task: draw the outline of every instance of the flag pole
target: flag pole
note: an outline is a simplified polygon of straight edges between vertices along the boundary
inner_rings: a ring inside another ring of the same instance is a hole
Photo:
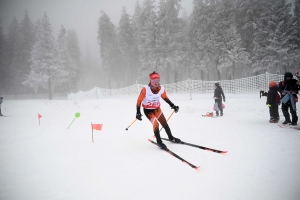
[[[92,143],[94,143],[93,132],[93,128],[92,123],[91,121],[92,133]]]

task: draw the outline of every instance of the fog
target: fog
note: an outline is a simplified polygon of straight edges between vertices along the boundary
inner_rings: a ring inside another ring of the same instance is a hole
[[[265,73],[282,74],[287,71],[294,71],[300,67],[299,62],[300,48],[292,49],[297,42],[297,34],[288,30],[295,29],[297,24],[292,22],[298,17],[293,15],[294,8],[289,4],[295,0],[270,0],[258,1],[254,6],[251,1],[217,1],[211,4],[207,1],[203,4],[201,0],[182,0],[178,10],[179,1],[166,1],[156,9],[152,8],[152,3],[142,6],[145,0],[74,0],[0,0],[0,18],[1,22],[0,39],[0,92],[11,95],[18,94],[48,93],[51,100],[51,93],[74,93],[80,91],[87,91],[96,87],[114,89],[128,87],[137,84],[147,84],[149,74],[154,70],[161,74],[161,85],[188,80],[220,81],[237,79]],[[44,47],[47,41],[51,41],[51,51]],[[135,12],[137,2],[143,7],[140,11]],[[276,26],[268,27],[264,26],[266,22]],[[158,7],[160,0],[153,0]],[[28,19],[37,26],[31,26],[29,20],[23,20]],[[42,21],[42,25],[37,25],[36,21]],[[101,41],[101,55],[98,41]],[[281,56],[273,56],[275,51]],[[133,22],[129,19],[135,14]],[[46,38],[45,43],[39,38]],[[284,47],[291,48],[284,51]],[[53,31],[49,28],[51,24]],[[55,66],[49,70],[51,65]]]
[[[84,55],[88,47],[92,55],[100,59],[99,47],[97,39],[98,23],[99,17],[101,16],[100,11],[104,11],[110,18],[113,23],[118,26],[121,15],[122,8],[125,7],[129,15],[133,15],[134,11],[135,5],[138,0],[65,0],[0,0],[0,17],[4,33],[7,34],[6,30],[15,16],[19,22],[23,20],[26,8],[33,23],[43,16],[44,12],[46,12],[48,16],[56,36],[61,25],[64,25],[66,29],[73,29],[76,31],[80,44],[81,53]],[[182,0],[181,3],[182,6],[189,14],[192,10],[192,4],[193,0]],[[143,0],[139,0],[140,4],[142,4]],[[156,0],[157,4],[160,1]]]

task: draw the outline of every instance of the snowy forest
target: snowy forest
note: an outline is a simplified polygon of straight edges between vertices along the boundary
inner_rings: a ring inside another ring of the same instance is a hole
[[[188,13],[182,8],[180,0],[160,0],[157,5],[154,0],[136,1],[133,16],[129,15],[124,6],[118,25],[113,24],[106,13],[102,10],[98,22],[98,40],[99,50],[98,54],[101,59],[101,65],[97,65],[88,55],[83,56],[75,30],[66,28],[62,25],[56,37],[46,12],[34,23],[30,18],[30,13],[24,11],[24,18],[19,22],[15,17],[8,28],[8,33],[4,34],[3,28],[0,22],[0,94],[16,94],[49,93],[50,100],[52,93],[69,93],[91,89],[95,87],[108,88],[120,88],[129,86],[138,82],[147,84],[149,73],[155,70],[162,74],[161,84],[177,82],[188,79],[209,80],[228,80],[250,76],[267,72],[281,74],[287,71],[295,72],[300,66],[300,0],[295,0],[293,5],[284,0],[194,0],[192,13]]]

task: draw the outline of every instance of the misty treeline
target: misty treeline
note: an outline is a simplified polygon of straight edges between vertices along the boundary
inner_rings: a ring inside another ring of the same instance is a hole
[[[103,11],[99,20],[98,38],[103,67],[107,70],[112,83],[119,82],[119,87],[134,84],[137,79],[139,83],[147,83],[148,75],[153,70],[158,71],[163,74],[164,83],[176,82],[189,78],[207,80],[233,79],[266,72],[275,73],[282,73],[286,71],[299,69],[300,49],[300,0],[295,0],[294,9],[291,13],[292,5],[285,0],[194,0],[192,13],[188,16],[185,11],[180,18],[179,16],[181,9],[180,0],[160,0],[156,8],[154,0],[145,0],[141,3],[137,1],[133,16],[128,15],[125,8],[123,8],[118,28],[114,26],[107,14]]]
[[[95,72],[96,70],[95,63],[88,53],[86,57],[82,59],[78,39],[75,30],[67,30],[62,24],[56,37],[54,37],[53,29],[46,13],[33,24],[26,9],[23,20],[19,23],[15,17],[8,28],[8,34],[4,35],[2,27],[0,23],[0,90],[1,94],[20,94],[43,93],[49,93],[49,99],[52,99],[52,92],[65,93],[76,92],[80,89],[85,89],[84,84],[88,85],[88,87],[95,87],[96,79]]]
[[[137,82],[146,84],[148,80],[148,75],[154,70],[162,74],[162,83],[168,83],[177,82],[188,78],[206,80],[234,79],[266,72],[275,73],[282,73],[286,71],[294,71],[300,67],[300,0],[295,0],[293,13],[292,5],[283,0],[194,0],[192,13],[188,14],[182,9],[180,0],[162,0],[156,5],[154,0],[145,0],[141,2],[137,1],[133,15],[128,15],[124,7],[122,11],[118,26],[114,26],[106,12],[101,12],[98,22],[98,33],[99,55],[102,61],[102,66],[97,65],[88,52],[83,59],[75,30],[68,30],[62,25],[56,37],[46,12],[37,22],[32,23],[26,10],[23,20],[19,23],[15,17],[8,28],[8,32],[5,36],[0,22],[0,92],[8,94],[43,92],[48,92],[50,100],[53,92],[73,92],[90,89],[94,87],[113,88],[126,87]]]

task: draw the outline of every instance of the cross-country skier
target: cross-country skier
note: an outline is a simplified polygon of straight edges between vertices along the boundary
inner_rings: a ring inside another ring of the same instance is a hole
[[[266,104],[269,108],[270,118],[269,122],[272,123],[277,123],[279,119],[278,105],[280,104],[280,95],[278,93],[278,84],[276,82],[272,81],[269,84],[269,90],[267,94],[267,99]]]
[[[138,97],[136,109],[137,109],[136,116],[137,120],[142,120],[142,116],[140,111],[141,103],[143,108],[145,116],[149,119],[153,126],[153,130],[157,141],[158,146],[162,149],[167,149],[166,145],[162,141],[160,136],[159,127],[159,122],[163,126],[170,140],[175,143],[179,143],[182,141],[179,139],[174,137],[171,132],[170,128],[162,111],[160,107],[160,97],[165,100],[176,113],[179,111],[179,107],[174,105],[167,96],[166,91],[163,86],[159,85],[160,79],[160,75],[155,71],[149,75],[150,81],[148,85],[143,87]]]
[[[3,115],[1,112],[1,105],[3,101],[3,97],[0,97],[0,116],[4,116]]]
[[[285,118],[285,121],[282,123],[285,124],[291,123],[291,125],[297,125],[298,118],[296,110],[296,103],[298,100],[297,93],[298,95],[298,89],[297,80],[295,79],[293,79],[293,74],[290,72],[286,72],[284,75],[284,80],[279,83],[279,91],[281,95],[282,109],[283,114]],[[288,110],[289,109],[292,116],[292,120],[291,121],[290,116]]]
[[[219,83],[215,83],[214,86],[214,95],[215,103],[217,103],[220,110],[220,115],[223,116],[222,100],[222,96],[223,98],[224,103],[225,101],[225,96],[221,86],[220,87]],[[216,116],[219,116],[219,111],[216,111]]]

